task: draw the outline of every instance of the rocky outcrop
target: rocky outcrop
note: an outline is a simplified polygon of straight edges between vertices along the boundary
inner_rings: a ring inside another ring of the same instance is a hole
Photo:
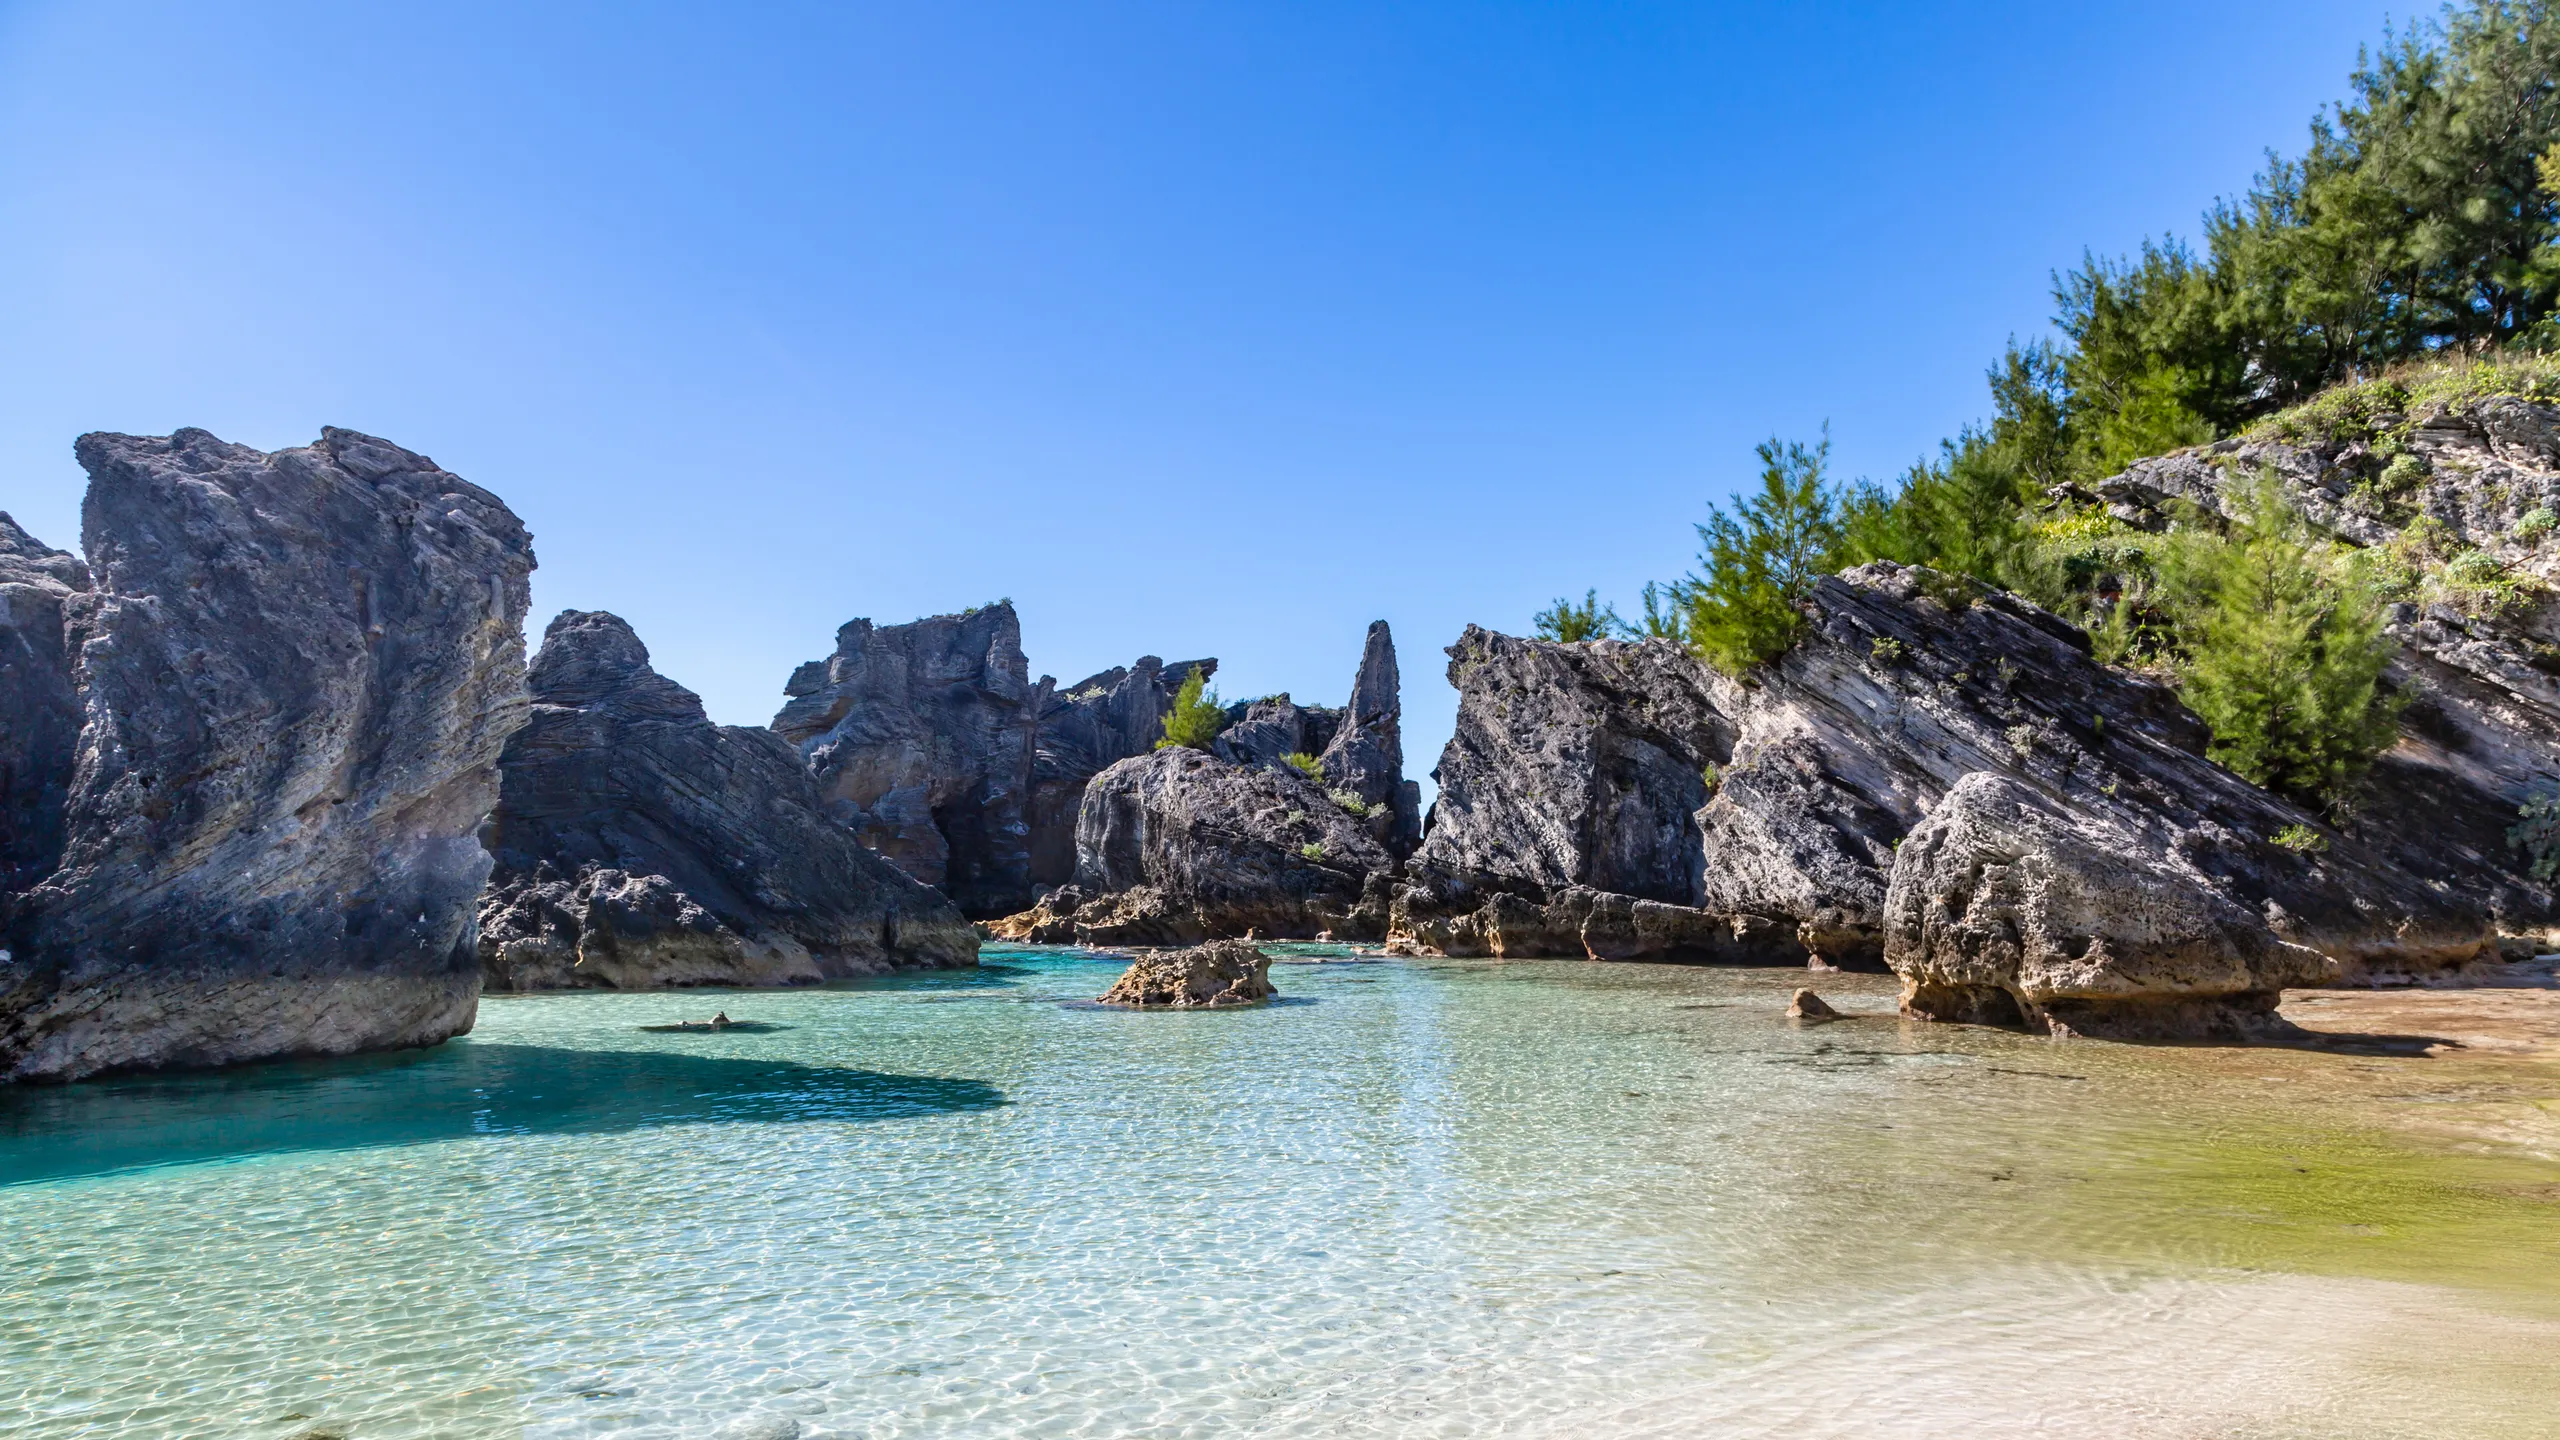
[[[162,438],[88,434],[76,446],[90,479],[83,530],[93,588],[61,598],[81,721],[58,868],[22,896],[0,968],[0,1075],[62,1080],[113,1068],[198,1065],[432,1043],[470,1028],[480,986],[473,917],[490,862],[475,834],[496,797],[498,752],[526,715],[521,629],[533,559],[524,527],[497,497],[386,441],[332,428],[315,445],[267,454],[190,429]]]
[[[1918,1015],[2000,1017],[2083,1032],[2194,1033],[2237,1026],[2286,983],[2439,970],[2475,957],[2492,936],[2487,914],[2205,759],[2205,730],[2162,686],[2095,663],[2080,632],[2022,601],[1929,572],[1880,562],[1819,583],[1798,645],[1743,685],[1706,671],[1663,642],[1556,645],[1471,632],[1451,652],[1461,720],[1443,764],[1440,810],[1398,906],[1397,935],[1435,949],[1433,926],[1507,910],[1529,945],[1541,943],[1525,912],[1581,887],[1724,918],[1738,941],[1848,964],[1892,963]],[[2224,948],[2239,960],[2209,973],[2192,962],[2214,924],[2247,930]],[[1494,900],[1432,892],[1435,873],[1510,893]],[[2139,884],[2158,897],[2153,907],[2099,905],[2113,886]],[[1549,922],[1546,954],[1606,953]],[[2034,909],[2037,938],[2019,939],[2019,906]],[[2316,835],[2311,849],[2275,841]]]
[[[1028,818],[1031,883],[1040,888],[1071,882],[1075,866],[1074,838],[1077,815],[1086,785],[1095,774],[1120,760],[1148,753],[1162,736],[1177,690],[1195,668],[1206,678],[1214,676],[1218,662],[1213,658],[1166,664],[1154,656],[1143,656],[1130,668],[1115,667],[1059,691],[1053,688],[1038,717]]]
[[[829,815],[906,873],[942,891],[966,916],[1006,915],[1032,901],[1029,809],[1037,723],[1049,700],[1046,687],[1032,684],[1010,601],[885,628],[857,618],[840,629],[832,656],[798,666],[785,688],[790,697],[771,727],[799,750],[816,781]]]
[[[2505,395],[2400,414],[2380,412],[2330,433],[2272,433],[2230,439],[2138,463],[2075,498],[2102,503],[2116,518],[2143,530],[2166,529],[2185,505],[2209,513],[2235,513],[2239,480],[2271,475],[2312,523],[2343,540],[2372,548],[2401,542],[2413,561],[2457,564],[2482,586],[2467,594],[2425,594],[2394,608],[2391,632],[2403,645],[2388,678],[2405,702],[2401,742],[2374,764],[2348,829],[2404,869],[2485,909],[2511,934],[2560,937],[2560,904],[2507,836],[2525,800],[2560,789],[2560,527],[2560,406]]]
[[[1268,978],[1269,959],[1253,944],[1238,940],[1227,940],[1139,957],[1099,999],[1101,1004],[1152,1009],[1234,1008],[1265,1003],[1277,993]]]
[[[1411,853],[1420,838],[1419,785],[1404,779],[1400,726],[1400,678],[1388,622],[1379,619],[1369,626],[1351,694],[1335,730],[1319,756],[1325,782],[1331,790],[1351,792],[1380,817],[1377,831],[1390,853],[1399,858]]]
[[[1003,938],[1100,944],[1185,944],[1250,934],[1266,938],[1378,938],[1385,929],[1384,895],[1369,883],[1393,863],[1362,818],[1351,815],[1318,784],[1294,771],[1239,765],[1196,750],[1174,747],[1117,763],[1091,781],[1079,816],[1077,882],[1045,897],[1041,907],[998,923]]]
[[[481,915],[478,954],[490,989],[798,984],[910,968],[974,964],[975,934],[946,899],[877,856],[822,812],[815,786],[790,744],[770,730],[713,725],[695,694],[653,671],[646,648],[625,622],[612,614],[570,610],[552,620],[531,670],[532,717],[501,755],[499,802],[483,837],[498,862]]]
[[[1299,755],[1315,761],[1326,751],[1341,725],[1343,712],[1323,706],[1299,706],[1284,692],[1229,706],[1226,723],[1213,744],[1212,752],[1233,763],[1288,769],[1287,756]]]
[[[89,589],[88,569],[75,556],[43,546],[0,511],[0,934],[6,933],[12,899],[52,871],[61,859],[69,788],[76,754],[81,711],[64,640],[64,604],[73,594]]]

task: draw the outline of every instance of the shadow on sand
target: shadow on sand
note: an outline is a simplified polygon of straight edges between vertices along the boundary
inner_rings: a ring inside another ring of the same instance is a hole
[[[600,1051],[461,1041],[424,1051],[271,1064],[219,1072],[127,1077],[56,1088],[0,1087],[0,1185],[283,1153],[398,1146],[486,1135],[617,1132],[674,1124],[820,1121],[863,1122],[993,1108],[1004,1103],[1002,1091],[982,1082],[813,1066],[784,1061],[633,1051]]]

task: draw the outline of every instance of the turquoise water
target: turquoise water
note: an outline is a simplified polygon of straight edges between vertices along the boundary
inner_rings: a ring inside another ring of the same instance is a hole
[[[1283,1002],[1242,1013],[1138,1014],[1090,1006],[1122,963],[1067,951],[990,952],[983,972],[784,993],[586,994],[489,999],[470,1038],[416,1054],[0,1093],[0,1432],[13,1436],[401,1436],[1624,1435],[2553,1435],[2560,1164],[2531,1145],[2423,1144],[2391,1129],[2392,1116],[2535,1078],[2384,1057],[2076,1045],[1896,1021],[1881,979],[1825,979],[1851,1021],[1808,1030],[1781,1018],[1796,973],[1670,967],[1417,961],[1275,965]],[[783,1027],[759,1034],[664,1035],[635,1028],[721,1008]]]

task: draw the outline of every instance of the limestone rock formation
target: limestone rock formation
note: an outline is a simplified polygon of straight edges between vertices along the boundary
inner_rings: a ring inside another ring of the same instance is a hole
[[[62,854],[68,795],[77,748],[81,711],[64,640],[64,604],[73,594],[89,589],[88,570],[77,558],[42,545],[0,511],[0,934],[6,931],[11,899],[55,869]]]
[[[1140,956],[1099,999],[1103,1004],[1141,1008],[1189,1009],[1242,1007],[1266,1002],[1277,993],[1268,978],[1269,959],[1253,944],[1238,940],[1224,940],[1185,949]]]
[[[1322,757],[1342,724],[1342,711],[1320,706],[1300,706],[1285,692],[1229,706],[1227,723],[1212,746],[1213,753],[1233,763],[1282,768],[1291,754],[1315,758]]]
[[[1200,751],[1176,747],[1117,763],[1091,781],[1079,816],[1077,882],[1047,897],[1040,908],[1001,922],[997,933],[1007,938],[1110,944],[1188,944],[1251,933],[1266,938],[1378,938],[1385,924],[1384,902],[1369,880],[1388,871],[1392,862],[1363,819],[1351,815],[1319,785],[1293,771],[1230,763]]]
[[[113,1068],[196,1065],[432,1043],[470,1028],[480,988],[473,915],[490,863],[475,834],[496,797],[498,752],[526,715],[522,634],[533,557],[524,527],[497,497],[384,440],[330,428],[315,445],[267,454],[189,428],[164,438],[87,434],[76,447],[90,478],[83,530],[93,588],[61,599],[81,719],[58,868],[19,898],[0,968],[0,1075],[63,1080]]]
[[[1399,858],[1412,852],[1420,836],[1419,786],[1404,779],[1400,724],[1401,711],[1400,680],[1390,629],[1383,618],[1370,624],[1350,699],[1342,711],[1338,726],[1319,756],[1328,789],[1349,791],[1381,816],[1376,828],[1390,853]]]
[[[2429,406],[2336,435],[2238,437],[2138,463],[2079,498],[2102,501],[2116,517],[2143,529],[2166,528],[2183,504],[2208,512],[2234,512],[2237,480],[2269,474],[2317,527],[2355,545],[2378,546],[2427,531],[2426,549],[2497,583],[2469,597],[2422,597],[2395,608],[2392,633],[2404,646],[2388,677],[2405,700],[2402,741],[2372,767],[2352,830],[2403,868],[2488,909],[2510,933],[2560,938],[2560,896],[2531,876],[2531,858],[2509,842],[2507,833],[2524,801],[2560,788],[2560,524],[2560,405],[2493,395],[2465,403]]]
[[[908,874],[943,891],[966,916],[1006,915],[1032,900],[1029,812],[1037,725],[1050,697],[1031,682],[1013,606],[1002,601],[975,610],[880,628],[861,618],[841,627],[832,656],[798,666],[785,689],[790,698],[771,726],[802,753],[831,816]]]
[[[1211,658],[1166,664],[1154,656],[1143,656],[1131,667],[1115,667],[1060,690],[1052,689],[1038,717],[1029,808],[1030,879],[1036,887],[1052,887],[1072,880],[1075,866],[1074,839],[1077,816],[1087,781],[1114,762],[1150,752],[1159,738],[1179,687],[1194,668],[1206,679],[1215,675],[1218,661]]]
[[[713,725],[695,694],[653,671],[646,648],[625,622],[609,613],[569,610],[552,620],[530,672],[532,718],[503,751],[498,805],[483,836],[497,863],[482,913],[478,954],[490,989],[792,984],[910,968],[973,964],[975,933],[942,895],[887,863],[822,813],[814,784],[791,746],[771,730]]]
[[[1855,965],[1888,962],[1903,975],[1915,1014],[2000,1015],[2049,1027],[2159,1034],[2236,1027],[2276,987],[2311,979],[2433,972],[2475,957],[2493,936],[2486,910],[2411,873],[2380,847],[2328,830],[2315,851],[2276,845],[2275,836],[2318,821],[2204,759],[2204,728],[2162,687],[2093,662],[2082,634],[2025,602],[1929,572],[1880,562],[1819,583],[1798,645],[1743,685],[1706,671],[1663,642],[1560,645],[1470,633],[1451,652],[1462,705],[1435,820],[1396,906],[1396,934],[1425,949],[1501,922],[1510,953],[1606,954],[1563,925],[1527,919],[1577,887],[1725,918],[1737,946]],[[2237,968],[2175,981],[2203,922],[2074,911],[2059,898],[2136,880],[2189,892],[2184,913],[2254,926]],[[2044,960],[2004,962],[1995,939],[2018,886],[2042,898],[2052,955],[2099,956],[2112,979],[2054,982]],[[2009,886],[1957,881],[2020,859],[2007,843],[2052,847]],[[2074,823],[2038,826],[2023,795]],[[1993,779],[2020,787],[1992,805]],[[1960,785],[1969,799],[1938,817]]]

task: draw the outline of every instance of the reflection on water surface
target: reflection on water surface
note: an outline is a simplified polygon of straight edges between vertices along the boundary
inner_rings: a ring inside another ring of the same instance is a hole
[[[805,992],[493,998],[469,1040],[412,1054],[0,1094],[0,1215],[15,1247],[0,1289],[0,1433],[39,1435],[664,1436],[798,1425],[801,1436],[1147,1435],[2544,1435],[2560,1332],[2560,1077],[2540,1053],[2489,1046],[2402,1053],[2116,1047],[1900,1023],[1881,979],[1825,977],[1848,1022],[1804,1030],[1780,1018],[1798,974],[1637,966],[1434,962],[1274,967],[1292,1005],[1192,1016],[1089,1008],[1121,962],[1022,950],[981,971]],[[755,1035],[637,1032],[714,1008],[787,1027]]]

